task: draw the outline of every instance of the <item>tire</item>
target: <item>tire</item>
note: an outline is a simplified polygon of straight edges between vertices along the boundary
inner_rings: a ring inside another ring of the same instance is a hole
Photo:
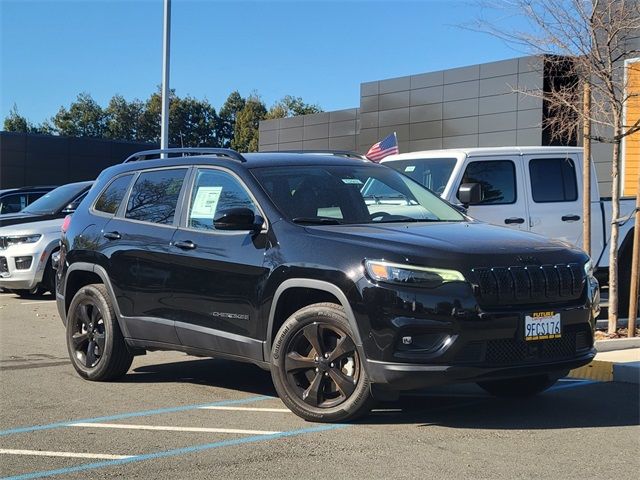
[[[75,369],[81,377],[94,381],[107,381],[121,377],[127,372],[133,360],[133,355],[128,351],[116,317],[112,302],[104,285],[100,284],[92,284],[81,288],[72,299],[67,316],[66,331],[67,346],[70,359]]]
[[[546,390],[556,383],[558,377],[547,375],[533,376],[482,382],[477,383],[479,386],[492,395],[497,397],[512,398],[524,398],[534,396]]]
[[[54,296],[56,292],[55,283],[55,279],[56,275],[52,265],[52,256],[54,252],[53,251],[48,260],[44,271],[42,283],[40,285],[42,289],[49,292]]]
[[[332,303],[319,303],[302,308],[286,320],[276,335],[272,349],[271,370],[274,385],[280,397],[287,407],[305,420],[317,422],[342,422],[355,419],[368,413],[373,403],[373,399],[370,392],[370,381],[364,366],[364,360],[355,345],[347,317],[342,307]]]

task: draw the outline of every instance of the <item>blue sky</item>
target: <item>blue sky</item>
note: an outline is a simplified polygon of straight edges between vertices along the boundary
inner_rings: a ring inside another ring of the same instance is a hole
[[[467,1],[446,0],[382,1],[349,0],[337,1],[262,1],[172,0],[171,86],[180,94],[208,99],[217,110],[232,90],[237,89],[244,96],[256,90],[268,105],[287,94],[298,96],[327,110],[355,107],[359,105],[359,84],[363,82],[515,57],[522,54],[490,36],[460,27],[479,15],[479,10]],[[0,0],[1,59],[0,86],[0,118],[4,118],[13,104],[31,121],[37,123],[54,115],[61,105],[67,105],[81,92],[88,92],[103,106],[116,92],[128,98],[147,98],[161,82],[162,0],[84,0],[68,1]]]

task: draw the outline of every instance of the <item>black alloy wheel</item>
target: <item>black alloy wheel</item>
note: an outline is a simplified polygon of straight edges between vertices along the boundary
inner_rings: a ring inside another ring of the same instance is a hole
[[[325,408],[337,406],[349,398],[355,390],[360,375],[360,361],[354,342],[347,333],[336,327],[326,324],[314,322],[301,329],[288,344],[285,362],[285,368],[287,375],[287,380],[292,390],[297,392],[299,398],[311,406]]]
[[[331,303],[318,303],[302,308],[289,317],[283,324],[276,335],[272,348],[271,369],[273,381],[279,396],[289,409],[304,419],[319,422],[340,422],[354,419],[368,412],[373,402],[370,389],[370,381],[364,366],[364,359],[355,342],[349,322],[344,310],[341,306]]]
[[[103,316],[99,306],[92,302],[85,300],[77,305],[69,320],[72,322],[71,328],[72,332],[71,340],[75,357],[80,362],[88,369],[96,367],[102,356],[105,349],[105,328]]]
[[[133,360],[133,355],[128,349],[119,326],[111,298],[103,284],[93,284],[82,287],[75,295],[70,303],[66,320],[66,337],[69,356],[74,367],[80,376],[89,380],[98,381],[112,380],[126,374]]]

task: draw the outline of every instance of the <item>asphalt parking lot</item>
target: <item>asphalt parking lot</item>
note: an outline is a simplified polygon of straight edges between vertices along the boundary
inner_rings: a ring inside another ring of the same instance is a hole
[[[487,396],[473,385],[419,392],[379,406],[369,417],[350,425],[325,425],[305,422],[288,411],[276,396],[268,373],[250,365],[187,356],[181,353],[157,352],[136,358],[130,372],[121,382],[92,384],[78,377],[67,359],[63,328],[51,297],[28,301],[6,293],[0,295],[0,373],[1,377],[0,446],[0,476],[7,478],[251,478],[534,478],[596,478],[635,479],[640,466],[639,392],[636,385],[565,379],[544,395],[525,401],[498,400]]]

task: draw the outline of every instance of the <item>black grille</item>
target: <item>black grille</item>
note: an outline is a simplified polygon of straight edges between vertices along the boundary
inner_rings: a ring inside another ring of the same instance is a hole
[[[8,266],[6,257],[0,257],[0,273],[8,273]]]
[[[478,290],[480,303],[486,305],[499,305],[560,302],[564,302],[577,299],[581,296],[585,282],[585,276],[583,268],[577,264],[561,264],[557,265],[499,267],[493,268],[476,268],[471,271],[475,274]]]
[[[592,345],[592,336],[588,325],[578,327],[568,328],[562,333],[562,338],[537,341],[527,341],[511,338],[469,342],[459,351],[455,358],[457,362],[470,363],[483,363],[489,365],[520,364],[568,359],[573,357],[590,349]]]

